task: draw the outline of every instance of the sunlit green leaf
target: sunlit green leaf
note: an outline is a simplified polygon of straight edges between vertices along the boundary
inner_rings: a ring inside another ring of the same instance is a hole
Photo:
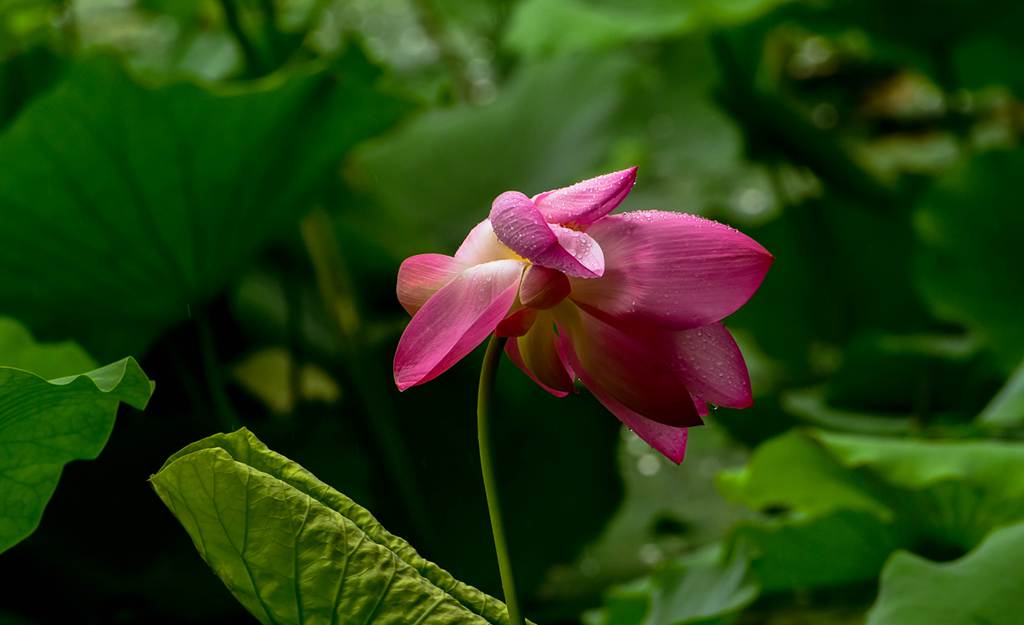
[[[1007,381],[1004,387],[996,394],[978,417],[980,422],[994,425],[1007,426],[1024,424],[1024,359]]]
[[[423,559],[408,543],[386,531],[369,512],[316,478],[298,464],[268,449],[246,429],[229,434],[218,434],[189,445],[177,453],[150,479],[158,494],[189,533],[201,555],[240,602],[264,624],[337,623],[502,624],[509,623],[503,603],[455,579],[439,567]]]
[[[884,497],[899,518],[913,520],[923,538],[966,549],[973,546],[992,529],[1024,516],[1024,475],[1005,468],[1024,462],[1024,444],[991,440],[964,441],[940,440],[889,439],[825,433],[817,433],[816,438],[842,465],[867,474],[873,481],[880,480],[884,486]]]
[[[893,512],[868,486],[864,479],[837,463],[827,451],[806,436],[790,433],[759,446],[747,468],[722,474],[719,483],[725,495],[754,509],[774,513],[772,517],[741,522],[733,531],[732,541],[749,546],[758,579],[766,591],[821,587],[869,579],[876,574],[891,551],[903,544],[897,531],[891,524]],[[820,557],[823,549],[838,555],[823,564]]]
[[[819,516],[839,510],[856,510],[870,513],[884,520],[891,518],[891,510],[866,487],[864,479],[843,467],[823,448],[807,436],[794,432],[772,440],[758,448],[747,467],[739,470],[723,473],[720,478],[720,485],[726,495],[756,510],[761,510],[779,506],[810,516]]]
[[[194,307],[217,293],[268,240],[287,230],[309,207],[312,197],[352,144],[390,125],[404,105],[374,90],[376,70],[354,51],[332,68],[271,77],[261,82],[212,90],[185,83],[156,87],[141,86],[112,62],[84,62],[69,70],[64,80],[26,107],[0,139],[0,273],[6,275],[0,308],[31,322],[34,331],[65,335],[73,327],[85,346],[98,355],[141,350],[168,325],[188,317]]]
[[[747,468],[721,475],[720,483],[725,494],[753,508],[774,514],[771,518],[742,524],[735,533],[754,544],[755,565],[766,588],[804,587],[870,579],[878,572],[887,552],[899,547],[921,547],[951,551],[969,549],[992,529],[1024,516],[1024,478],[1004,468],[1024,461],[1024,444],[994,441],[934,441],[814,432],[806,434],[793,432],[760,446]],[[838,555],[824,563],[811,556],[825,549]]]
[[[74,344],[38,345],[17,323],[0,318],[0,363],[21,367],[35,367],[49,377],[52,372],[88,371],[80,374],[48,379],[18,368],[0,366],[0,552],[5,551],[34,531],[56,486],[64,465],[71,461],[93,459],[100,453],[110,435],[119,403],[123,402],[141,410],[146,406],[153,387],[134,359],[130,358],[96,369],[87,355]]]
[[[260,400],[273,412],[279,415],[286,415],[292,412],[298,404],[304,401],[317,401],[329,404],[336,402],[340,395],[340,390],[335,380],[323,369],[311,363],[295,363],[293,354],[283,347],[271,347],[250,354],[232,368],[232,377],[249,393]]]
[[[878,600],[868,615],[867,625],[958,625],[970,623],[989,625],[1016,625],[1024,611],[1024,569],[1019,565],[1024,558],[1024,524],[1017,524],[995,531],[971,553],[953,562],[937,563],[906,552],[899,552],[888,562],[882,574]]]
[[[902,529],[883,522],[871,513],[851,510],[840,510],[817,516],[790,517],[742,522],[733,529],[732,542],[749,547],[753,572],[765,593],[838,586],[870,580],[877,576],[888,556],[897,548],[906,546],[908,541]],[[829,554],[824,560],[822,554]]]

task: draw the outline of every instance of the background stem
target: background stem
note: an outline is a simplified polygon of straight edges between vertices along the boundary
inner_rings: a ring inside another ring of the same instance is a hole
[[[241,422],[231,403],[226,390],[221,364],[218,357],[212,329],[206,312],[195,319],[199,338],[201,356],[209,393],[214,405],[214,408],[224,432],[231,432],[241,427]]]
[[[374,369],[372,351],[365,343],[366,329],[359,313],[358,296],[334,232],[334,226],[329,214],[323,208],[315,208],[303,221],[300,228],[303,241],[310,258],[322,299],[329,308],[339,340],[340,355],[347,375],[351,378],[353,391],[364,408],[366,424],[373,436],[394,488],[419,534],[418,542],[426,551],[438,544],[431,515],[421,495],[420,482],[398,424],[398,417],[389,398],[391,389],[382,381],[388,379],[389,373]]]
[[[519,606],[507,543],[504,532],[496,478],[491,454],[492,450],[490,431],[490,408],[492,391],[497,375],[498,364],[507,339],[493,335],[488,344],[481,370],[478,393],[477,416],[478,435],[481,469],[505,602],[507,607],[511,625],[523,625],[524,621]]]

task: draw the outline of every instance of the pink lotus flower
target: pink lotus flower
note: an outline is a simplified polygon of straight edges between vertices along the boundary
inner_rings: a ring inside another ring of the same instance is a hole
[[[688,427],[702,424],[709,403],[741,409],[752,404],[749,376],[741,352],[720,321],[743,305],[758,288],[774,258],[754,240],[728,226],[693,215],[660,211],[643,211],[609,215],[631,190],[637,176],[635,167],[529,197],[511,190],[495,198],[489,217],[473,229],[453,256],[426,253],[405,259],[399,271],[397,289],[399,301],[413,317],[400,339],[394,362],[395,381],[400,391],[430,381],[451,367],[493,333],[511,338],[506,345],[507,356],[540,386],[557,397],[567,396],[578,378],[598,400],[647,443],[678,464],[684,456]]]

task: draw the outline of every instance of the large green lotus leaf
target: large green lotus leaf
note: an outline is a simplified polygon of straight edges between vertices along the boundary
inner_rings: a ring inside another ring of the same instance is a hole
[[[38,525],[46,505],[55,490],[64,465],[74,460],[95,458],[103,448],[112,430],[118,405],[123,402],[141,410],[146,406],[153,387],[134,359],[127,358],[98,369],[81,349],[71,344],[42,345],[34,343],[24,329],[11,320],[0,319],[0,363],[18,367],[0,366],[0,554],[32,533]],[[52,372],[88,371],[80,374],[46,379],[19,367],[34,367],[49,377]]]
[[[959,625],[963,624],[1016,625],[1024,612],[1024,569],[1019,565],[1024,558],[1024,524],[1015,524],[995,531],[973,551],[956,561],[937,563],[906,552],[899,552],[888,562],[882,574],[878,599],[868,615],[867,625]]]
[[[992,529],[1024,517],[1024,475],[1006,469],[1024,464],[1024,444],[991,440],[961,441],[869,437],[820,432],[814,436],[842,465],[867,476],[895,512],[897,519],[913,520],[922,539],[965,549],[973,547]]]
[[[745,521],[733,528],[731,543],[748,546],[752,562],[751,567],[764,593],[805,589],[832,587],[874,579],[894,549],[909,545],[903,529],[883,522],[872,514],[864,511],[838,510],[821,516]]]
[[[295,222],[308,207],[313,195],[352,145],[392,123],[404,105],[374,90],[378,72],[354,50],[330,68],[275,75],[258,82],[213,90],[186,83],[154,87],[140,85],[114,62],[98,60],[74,65],[57,85],[31,103],[0,137],[0,273],[6,276],[0,299],[0,308],[46,335],[66,335],[72,326],[87,349],[98,356],[140,350],[167,326],[188,316],[193,306],[217,293],[228,279],[244,268],[261,246]]]
[[[200,553],[237,599],[263,624],[338,623],[389,624],[504,624],[509,622],[503,603],[457,580],[437,566],[423,559],[412,546],[385,530],[367,510],[325,484],[296,463],[270,450],[245,428],[232,433],[215,435],[192,444],[173,455],[151,479],[157,493],[188,532]]]
[[[868,489],[864,479],[837,463],[828,452],[806,435],[796,432],[791,432],[768,442],[759,447],[746,467],[720,474],[719,485],[725,495],[755,510],[762,510],[778,507],[804,515],[815,517],[839,510],[852,510],[868,512],[884,520],[891,519],[891,509]]]
[[[748,546],[760,584],[767,591],[822,587],[866,580],[875,577],[892,550],[906,544],[899,532],[892,524],[893,512],[883,499],[870,489],[864,478],[837,463],[826,450],[805,435],[793,432],[767,442],[758,448],[747,467],[720,474],[719,485],[726,496],[756,510],[777,513],[768,518],[743,521],[733,529],[731,541]],[[823,561],[823,552],[835,555]]]
[[[1008,373],[1017,365],[1024,350],[1024,326],[1021,322],[1021,312],[1024,308],[1024,282],[1020,279],[1019,268],[1024,266],[1024,247],[1020,243],[1020,233],[1024,231],[1024,213],[1019,209],[1018,194],[1020,173],[1024,167],[1024,149],[1007,152],[994,152],[973,158],[962,167],[946,176],[920,201],[915,210],[915,225],[922,243],[918,257],[918,282],[935,313],[942,318],[963,323],[988,343]],[[985,207],[984,215],[979,214],[978,207]]]
[[[57,343],[40,343],[35,341],[30,332],[16,320],[0,316],[0,366],[8,366],[32,372],[45,379],[57,378],[95,369],[97,363],[76,343],[69,341]]]
[[[523,56],[538,56],[622,45],[634,41],[648,41],[670,36],[676,36],[699,29],[752,19],[787,0],[695,0],[684,1],[648,0],[635,1],[613,0],[526,0],[517,5],[505,37],[505,45]]]

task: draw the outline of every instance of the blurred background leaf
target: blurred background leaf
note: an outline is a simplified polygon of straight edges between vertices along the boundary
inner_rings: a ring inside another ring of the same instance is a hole
[[[867,624],[872,625],[927,623],[931,624],[979,622],[997,624],[1012,623],[1024,604],[1016,589],[1020,584],[1020,569],[1016,565],[1021,554],[1024,530],[1019,523],[995,531],[972,552],[954,562],[936,563],[905,552],[899,552],[888,562],[882,574],[879,598],[868,615]]]
[[[219,292],[226,280],[244,267],[254,253],[283,227],[297,220],[331,168],[355,142],[386,126],[401,109],[401,103],[373,91],[374,70],[354,51],[332,70],[278,77],[260,85],[219,94],[182,84],[147,90],[110,62],[76,65],[52,92],[34,102],[0,139],[0,156],[7,164],[0,185],[5,272],[20,279],[8,281],[0,307],[31,322],[34,329],[48,336],[65,336],[75,327],[81,341],[99,355],[145,349],[154,338]],[[37,205],[33,190],[37,184],[47,189],[47,203]],[[26,238],[29,232],[47,232],[41,242]]]

